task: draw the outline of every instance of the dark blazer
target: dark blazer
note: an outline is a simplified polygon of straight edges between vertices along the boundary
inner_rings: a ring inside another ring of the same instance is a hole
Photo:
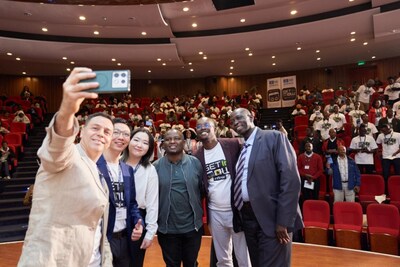
[[[253,211],[264,233],[270,237],[275,237],[276,224],[287,227],[289,233],[304,227],[303,226],[300,209],[298,203],[301,186],[301,182],[297,166],[297,161],[295,152],[286,136],[277,131],[269,130],[262,130],[258,127],[257,130],[249,159],[247,183],[249,198]]]
[[[138,207],[136,200],[136,193],[134,179],[133,169],[125,163],[120,161],[120,165],[123,177],[124,183],[125,204],[127,209],[127,216],[126,223],[129,241],[131,236],[133,228],[139,219],[142,219]],[[103,175],[106,181],[107,185],[109,189],[109,203],[110,201],[109,210],[109,218],[108,223],[107,234],[108,240],[111,240],[116,218],[116,209],[114,196],[111,181],[107,167],[107,163],[102,154],[97,163],[97,165],[100,171]]]
[[[400,132],[400,120],[394,117],[393,117],[391,125],[392,125],[392,128],[394,132]],[[381,119],[380,118],[378,126],[378,130],[381,129],[384,124],[389,124],[387,117],[385,117]]]
[[[228,166],[227,166],[232,179],[231,192],[233,192],[233,188],[234,184],[233,182],[236,176],[236,165],[240,152],[241,147],[238,138],[219,138],[218,141],[220,143],[226,159]],[[231,204],[233,212],[233,227],[235,232],[238,232],[242,230],[241,228],[240,217],[237,209],[234,209],[233,193],[231,193]],[[204,147],[200,147],[194,155],[201,163],[204,170],[206,169],[205,162],[204,151]],[[208,194],[208,182],[207,171],[203,171],[203,178],[204,190],[206,193],[206,197]],[[206,208],[208,206],[206,200]]]

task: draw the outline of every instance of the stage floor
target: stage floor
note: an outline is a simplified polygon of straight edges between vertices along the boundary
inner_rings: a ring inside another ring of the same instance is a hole
[[[292,267],[317,266],[320,267],[339,267],[373,267],[377,266],[394,267],[400,266],[400,257],[377,253],[355,250],[324,246],[299,243],[293,243]],[[0,267],[9,267],[16,266],[20,256],[23,242],[14,242],[10,243],[4,243],[0,244]],[[160,247],[157,242],[157,237],[153,245],[147,250],[144,267],[158,267],[165,266],[162,257]],[[209,267],[209,260],[211,241],[210,237],[204,236],[198,259],[199,267]]]

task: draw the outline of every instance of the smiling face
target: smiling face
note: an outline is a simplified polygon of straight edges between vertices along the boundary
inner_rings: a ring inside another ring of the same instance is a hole
[[[168,130],[164,136],[164,140],[163,147],[165,150],[167,155],[177,155],[183,153],[184,145],[184,143],[183,134],[179,131],[175,129],[170,129],[172,130]]]
[[[233,111],[230,117],[231,128],[236,132],[246,138],[247,137],[251,134],[251,129],[254,128],[253,118],[249,111],[245,109],[241,108],[238,108]]]
[[[110,145],[113,133],[113,125],[111,120],[102,116],[97,116],[90,119],[84,127],[82,128],[80,137],[81,137],[80,143],[84,151],[85,151],[89,158],[95,161],[100,157],[104,150],[108,148]]]
[[[137,132],[137,133],[133,135],[131,140],[129,144],[129,157],[140,158],[141,158],[148,152],[149,148],[149,135],[144,132]]]
[[[212,139],[216,139],[215,132],[215,127],[214,122],[210,119],[206,117],[202,117],[197,121],[196,130],[197,135],[199,140],[202,141],[209,141]]]
[[[130,133],[131,135],[130,129],[126,124],[122,123],[115,123],[114,125],[114,129],[112,138],[110,146],[110,149],[120,152],[121,152],[128,146],[130,139]]]

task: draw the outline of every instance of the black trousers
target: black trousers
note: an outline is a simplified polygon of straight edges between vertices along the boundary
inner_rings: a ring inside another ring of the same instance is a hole
[[[158,240],[161,247],[164,261],[166,263],[166,267],[180,267],[182,262],[184,267],[192,267],[197,266],[197,261],[198,253],[200,249],[202,236],[203,232],[203,227],[198,231],[194,230],[190,232],[181,234],[165,234],[158,232]]]
[[[126,230],[125,228],[124,233],[116,235],[113,235],[113,238],[111,239],[109,243],[110,243],[111,250],[113,257],[113,266],[116,267],[129,267],[131,263],[131,260],[129,250],[129,238],[127,235]]]
[[[265,267],[269,266],[278,267],[289,267],[291,258],[291,248],[292,244],[291,240],[288,244],[280,244],[276,236],[271,237],[266,235],[261,228],[253,211],[250,205],[244,205],[241,211],[243,227],[250,256],[252,267]],[[290,233],[290,237],[292,240],[292,233]]]
[[[139,240],[135,241],[131,243],[131,252],[132,262],[131,267],[142,267],[144,263],[145,254],[146,250],[144,249],[140,249],[140,247],[142,243],[147,231],[144,229],[143,228],[143,232]],[[143,219],[144,220],[146,215],[146,211],[143,209],[139,209],[141,216]],[[145,225],[145,223],[143,220],[143,224]]]

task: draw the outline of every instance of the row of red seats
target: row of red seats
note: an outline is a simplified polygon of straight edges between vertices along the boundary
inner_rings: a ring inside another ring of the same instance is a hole
[[[367,217],[367,231],[370,250],[376,252],[399,255],[399,241],[400,219],[399,211],[394,205],[388,204],[372,204],[368,206],[366,213]],[[354,202],[336,202],[333,207],[333,215],[334,223],[333,227],[336,246],[354,249],[361,249],[361,236],[363,229],[363,213],[360,203]],[[310,243],[324,245],[328,245],[328,235],[330,227],[330,206],[326,201],[318,200],[308,200],[303,203],[304,237],[306,243]]]

